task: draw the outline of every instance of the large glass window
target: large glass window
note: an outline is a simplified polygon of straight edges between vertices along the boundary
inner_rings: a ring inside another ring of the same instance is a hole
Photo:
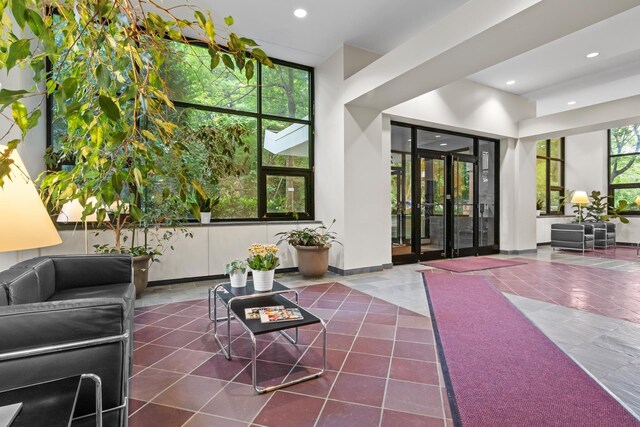
[[[640,124],[616,128],[609,129],[609,193],[613,198],[614,206],[617,206],[622,199],[628,201],[628,207],[624,210],[628,213],[640,213],[640,206],[633,203],[640,194]]]
[[[565,191],[564,184],[564,138],[556,138],[552,139],[542,140],[536,142],[536,205],[541,214],[562,214],[561,203]]]
[[[188,170],[211,197],[219,200],[212,213],[212,218],[220,220],[313,218],[313,84],[313,68],[273,60],[275,68],[268,68],[256,63],[257,69],[252,79],[247,81],[243,72],[230,72],[222,65],[211,71],[209,67],[210,57],[204,45],[167,41],[171,48],[173,56],[162,65],[169,96],[176,108],[168,114],[178,127],[175,137],[185,148],[180,165],[165,165],[167,176],[155,177],[164,184],[176,179],[169,174],[173,170]],[[49,102],[51,118],[49,141],[53,151],[60,151],[60,141],[67,135],[67,127],[53,98]],[[233,157],[232,167],[221,170],[220,156]],[[73,160],[60,153],[63,159],[58,166],[73,164]],[[161,196],[151,191],[149,195],[151,201]]]

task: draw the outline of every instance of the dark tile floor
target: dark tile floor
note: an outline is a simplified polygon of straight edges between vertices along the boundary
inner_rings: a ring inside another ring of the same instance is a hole
[[[131,381],[130,426],[276,426],[280,427],[329,426],[443,426],[451,423],[446,395],[440,379],[430,322],[428,318],[338,283],[328,283],[299,288],[301,304],[328,322],[328,372],[320,378],[258,396],[250,385],[250,343],[241,327],[232,322],[234,360],[226,361],[212,335],[212,325],[208,318],[206,300],[173,303],[136,309],[134,341],[134,374]],[[292,346],[278,334],[258,337],[258,371],[260,384],[273,384],[308,373],[321,365],[321,341],[317,325],[299,330],[301,346]]]

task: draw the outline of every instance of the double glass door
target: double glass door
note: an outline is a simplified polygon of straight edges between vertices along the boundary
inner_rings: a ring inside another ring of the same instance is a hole
[[[417,216],[419,216],[418,226],[414,231],[417,235],[416,239],[419,243],[418,253],[421,259],[448,258],[475,254],[475,206],[474,202],[475,186],[474,178],[476,163],[475,158],[441,154],[431,154],[419,153],[420,182],[417,187],[418,199]]]
[[[392,165],[391,169],[392,199],[392,253],[394,263],[398,263],[486,254],[498,252],[497,184],[497,169],[495,156],[497,141],[488,140],[407,126],[392,125]]]

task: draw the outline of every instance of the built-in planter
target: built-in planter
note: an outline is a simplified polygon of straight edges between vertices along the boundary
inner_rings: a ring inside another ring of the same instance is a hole
[[[133,257],[134,282],[136,290],[136,298],[140,297],[146,288],[148,284],[149,270],[151,258],[151,255],[142,255],[140,256]]]
[[[298,266],[299,272],[306,278],[316,278],[324,276],[328,270],[328,255],[330,247],[320,246],[294,246],[297,252]]]

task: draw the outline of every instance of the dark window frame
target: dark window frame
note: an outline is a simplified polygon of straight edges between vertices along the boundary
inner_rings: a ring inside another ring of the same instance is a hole
[[[551,202],[551,192],[559,191],[561,199],[565,194],[565,141],[565,137],[559,138],[550,138],[545,140],[541,140],[536,141],[536,178],[537,176],[537,160],[545,160],[546,175],[545,180],[545,209],[541,210],[541,216],[548,215],[563,215],[564,213],[561,202],[559,210],[553,212],[550,208]],[[561,169],[560,186],[551,186],[551,161],[560,161]],[[551,157],[551,140],[555,140],[560,139],[560,157]],[[542,141],[544,141],[546,146],[546,156],[541,156],[537,154],[537,145]]]
[[[309,80],[308,119],[301,119],[262,113],[262,64],[256,62],[256,70],[257,106],[256,111],[244,111],[204,105],[180,101],[172,101],[176,107],[189,108],[201,111],[206,111],[255,118],[257,123],[256,136],[257,192],[257,200],[258,208],[257,217],[237,218],[212,218],[211,222],[289,221],[294,219],[309,220],[315,220],[314,178],[315,172],[314,152],[315,120],[315,85],[315,68],[274,58],[270,58],[274,65],[288,67],[304,71],[309,73]],[[309,163],[307,168],[272,166],[266,166],[262,164],[262,152],[264,144],[263,124],[265,120],[270,120],[307,125],[309,133]],[[267,213],[266,186],[266,175],[291,176],[305,176],[305,198],[306,212]],[[52,133],[53,115],[53,95],[48,95],[46,99],[46,146],[48,150],[53,150],[53,137]],[[68,160],[59,163],[57,169],[66,166],[73,166],[74,162]],[[196,40],[188,40],[194,46],[206,46],[206,44]],[[52,65],[47,60],[46,69],[48,75],[51,71]],[[188,222],[199,222],[194,219],[188,219]]]
[[[607,129],[607,184],[608,186],[607,193],[611,200],[615,202],[615,190],[622,189],[636,189],[639,195],[640,193],[640,182],[632,183],[615,184],[611,182],[611,162],[612,158],[627,156],[637,156],[640,160],[640,152],[633,153],[613,154],[611,152],[611,129]],[[619,212],[626,216],[640,216],[640,211],[627,210]],[[628,200],[630,206],[634,205],[635,200]]]

